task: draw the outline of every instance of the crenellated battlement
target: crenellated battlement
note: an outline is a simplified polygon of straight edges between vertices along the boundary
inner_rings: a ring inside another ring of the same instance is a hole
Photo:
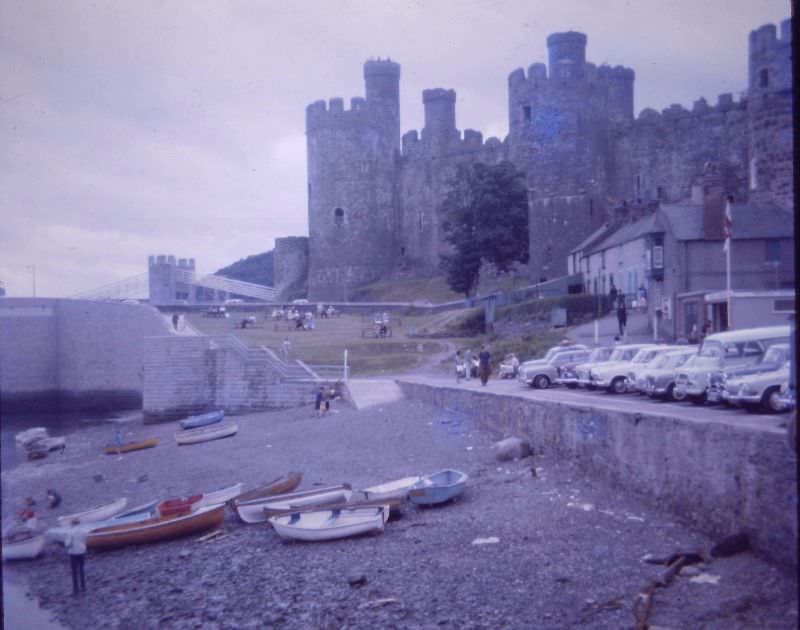
[[[607,64],[597,65],[586,61],[581,81],[571,82],[569,86],[578,84],[595,85],[601,85],[621,81],[635,82],[635,70],[619,65],[613,67]],[[548,74],[547,66],[542,63],[534,63],[528,67],[527,72],[521,68],[516,69],[508,75],[508,86],[513,89],[523,86],[541,89],[548,89],[554,86],[563,89],[565,85],[563,81],[553,80]]]
[[[463,133],[456,131],[456,136],[448,146],[445,155],[455,155],[467,152],[495,151],[502,150],[508,143],[496,137],[490,137],[484,140],[482,132],[472,129],[465,129]],[[431,145],[418,130],[410,130],[402,136],[402,153],[403,157],[415,159],[431,157],[434,152]]]
[[[346,109],[342,98],[332,98],[328,101],[320,100],[310,104],[306,109],[307,130],[311,130],[329,126],[347,126],[366,122],[368,115],[368,108],[366,99],[362,97],[351,97],[350,102],[350,107]]]
[[[153,267],[161,265],[166,265],[180,269],[194,272],[196,264],[194,258],[182,258],[178,259],[173,255],[148,255],[148,263],[149,267]]]
[[[686,119],[699,119],[714,114],[724,114],[730,112],[744,113],[747,109],[747,99],[743,97],[736,101],[731,93],[723,93],[718,96],[717,103],[713,106],[709,105],[705,98],[701,98],[695,101],[690,111],[681,104],[673,104],[659,112],[651,108],[646,108],[641,111],[633,124],[657,124],[663,121],[670,121]]]

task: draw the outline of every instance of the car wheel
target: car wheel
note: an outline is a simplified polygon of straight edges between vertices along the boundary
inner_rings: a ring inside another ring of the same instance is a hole
[[[761,406],[769,413],[779,413],[783,409],[780,399],[780,392],[778,387],[774,387],[766,390],[762,398]]]
[[[667,401],[674,401],[678,400],[675,395],[675,389],[674,384],[670,383],[662,397],[662,400]]]
[[[575,389],[577,388],[577,384],[573,383],[570,383],[566,384],[566,387],[570,389]]]
[[[616,394],[620,394],[625,393],[626,389],[625,379],[622,377],[616,377],[612,382],[609,388],[609,392]]]
[[[587,390],[591,391],[595,391],[597,388],[598,387],[592,384],[587,384],[586,387]]]
[[[537,376],[534,380],[534,386],[539,389],[547,389],[550,385],[550,380],[547,376],[542,374]]]
[[[688,396],[689,400],[694,404],[699,406],[705,404],[708,395],[704,392],[703,394],[698,395],[694,395]]]

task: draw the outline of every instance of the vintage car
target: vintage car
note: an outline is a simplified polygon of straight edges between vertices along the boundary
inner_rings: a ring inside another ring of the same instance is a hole
[[[641,348],[650,344],[626,344],[614,346],[607,360],[591,364],[585,364],[576,368],[577,377],[577,384],[582,387],[592,390],[597,388],[591,377],[593,369],[603,368],[612,363],[621,363],[628,364],[631,360]]]
[[[796,409],[796,388],[791,386],[791,382],[787,379],[781,386],[779,394],[780,401],[785,408],[790,411]]]
[[[789,350],[789,344],[775,344],[768,348],[760,360],[754,364],[729,368],[724,372],[714,372],[709,375],[709,382],[707,390],[707,402],[712,403],[727,402],[725,394],[727,380],[764,372],[769,372],[779,369],[790,359]]]
[[[507,356],[499,366],[499,378],[504,379],[512,379],[517,377],[519,372],[519,361],[513,353]]]
[[[626,391],[630,393],[645,393],[646,378],[645,374],[653,365],[658,358],[670,352],[680,348],[679,346],[665,345],[650,349],[640,362],[632,363],[626,378]],[[693,348],[696,354],[697,349]]]
[[[551,347],[545,354],[544,356],[538,359],[532,359],[524,362],[518,367],[517,374],[522,374],[525,368],[533,364],[537,365],[543,362],[546,362],[553,358],[557,353],[566,352],[577,350],[583,350],[587,349],[585,345],[581,344],[562,344],[564,343]]]
[[[584,369],[588,375],[588,370],[594,364],[607,361],[615,348],[613,347],[599,347],[591,350],[586,362],[574,366],[570,365],[566,365],[558,367],[558,376],[556,379],[556,383],[564,385],[569,388],[573,389],[578,387],[578,372]]]
[[[662,354],[649,364],[643,375],[645,382],[644,391],[650,398],[660,398],[664,400],[674,400],[673,393],[675,382],[675,370],[692,357],[697,355],[697,346],[687,346],[680,349],[675,349]]]
[[[581,349],[575,350],[573,346],[569,351],[556,353],[551,358],[527,362],[520,367],[518,378],[520,382],[539,389],[548,388],[558,378],[558,369],[563,366],[574,366],[587,360],[591,351],[587,349]]]
[[[687,399],[696,404],[704,404],[707,399],[709,383],[712,374],[716,373],[721,376],[724,372],[735,368],[754,365],[761,361],[766,350],[773,345],[789,343],[790,326],[782,326],[764,327],[738,330],[712,334],[705,338],[697,356],[683,366],[676,372],[674,396],[678,400]]]
[[[743,406],[750,411],[763,410],[773,414],[789,410],[780,399],[780,386],[787,381],[789,376],[790,365],[788,361],[777,369],[741,375],[727,379],[725,383],[725,389],[722,394],[723,398],[730,404]]]
[[[650,344],[627,345],[626,348],[635,349],[630,358],[616,361],[612,360],[604,364],[600,364],[590,369],[588,375],[591,384],[598,389],[606,389],[609,393],[620,394],[627,390],[627,376],[630,371],[650,360],[658,349],[662,347]]]

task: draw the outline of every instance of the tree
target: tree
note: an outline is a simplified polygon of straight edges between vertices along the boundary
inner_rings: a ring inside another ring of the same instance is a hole
[[[528,211],[526,177],[509,161],[490,166],[480,163],[470,166],[460,166],[449,183],[449,191],[440,207],[445,241],[452,246],[451,252],[441,255],[441,265],[446,274],[449,287],[469,297],[477,289],[482,261],[492,263],[499,272],[507,272],[515,262],[528,263]]]

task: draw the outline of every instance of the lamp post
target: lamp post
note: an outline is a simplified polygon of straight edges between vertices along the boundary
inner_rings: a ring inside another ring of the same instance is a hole
[[[29,265],[25,267],[32,270],[32,287],[33,297],[36,297],[36,266],[34,265]]]

